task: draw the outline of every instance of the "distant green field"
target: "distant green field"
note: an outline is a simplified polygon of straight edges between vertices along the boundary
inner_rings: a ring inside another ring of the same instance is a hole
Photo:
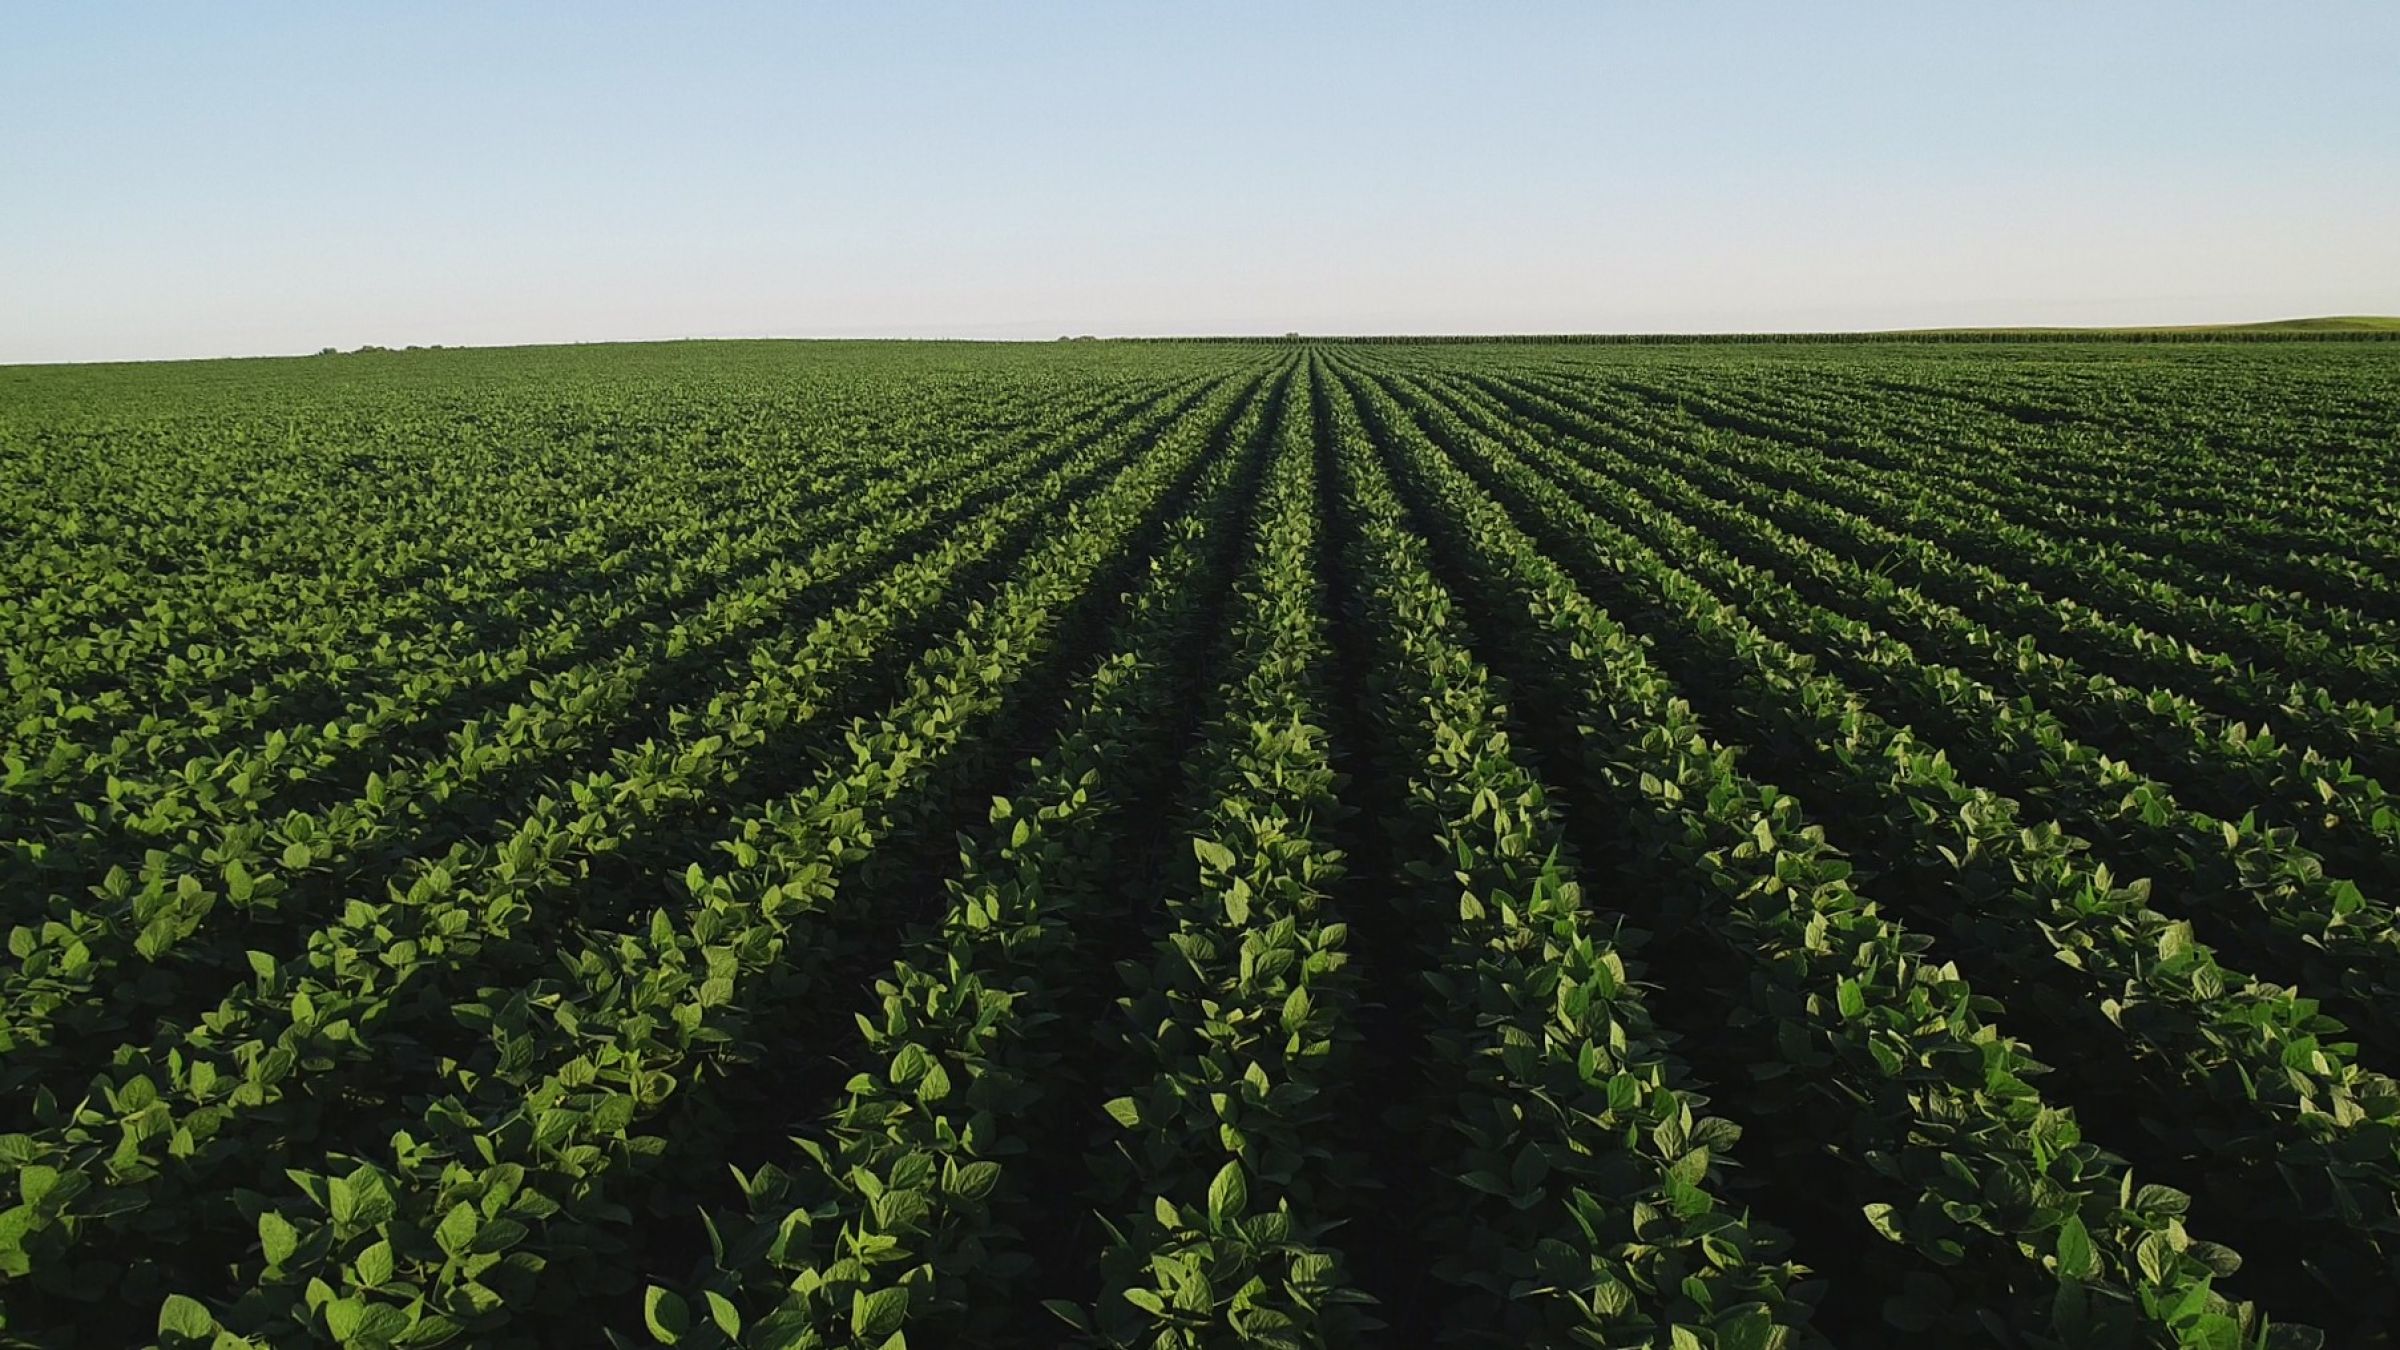
[[[2102,327],[2038,326],[1991,328],[1948,328],[1896,330],[1896,335],[1915,333],[1991,333],[1995,335],[2081,333],[2095,334],[2256,333],[2293,332],[2330,333],[2375,333],[2400,332],[2400,316],[2324,316],[2227,324],[2127,326]]]
[[[2326,316],[2218,326],[2229,331],[2263,331],[2286,330],[2339,332],[2375,332],[2400,330],[2400,316]]]
[[[2388,1346],[2400,1302],[2400,800],[2400,371],[2400,342],[2094,340],[1652,345],[707,342],[0,370],[0,1347],[1233,1348],[2276,1350]]]

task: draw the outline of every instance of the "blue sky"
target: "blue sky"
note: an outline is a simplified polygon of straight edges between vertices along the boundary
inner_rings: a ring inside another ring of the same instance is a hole
[[[715,335],[1051,337],[1061,333],[1766,330],[2007,323],[2192,322],[2400,308],[2400,3],[1665,4],[1653,3],[1070,5],[12,5],[0,41],[0,361],[294,352],[328,345],[566,341]]]

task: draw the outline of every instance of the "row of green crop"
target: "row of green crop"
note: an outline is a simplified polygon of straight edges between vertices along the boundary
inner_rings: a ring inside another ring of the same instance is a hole
[[[688,905],[628,931],[595,930],[565,945],[552,976],[490,992],[455,1015],[489,1037],[422,1108],[416,1126],[366,1154],[349,1173],[299,1171],[258,1198],[260,1247],[237,1264],[251,1286],[211,1312],[238,1335],[280,1344],[313,1337],[344,1344],[497,1333],[577,1315],[579,1300],[627,1250],[646,1161],[696,1142],[676,1129],[671,1098],[747,1062],[782,1010],[822,998],[848,925],[879,922],[880,887],[844,885],[894,837],[937,824],[945,802],[934,786],[1003,751],[984,734],[1017,685],[1054,653],[1064,613],[1192,472],[1244,386],[1225,384],[1199,415],[1163,427],[1159,444],[1124,466],[1096,497],[1063,510],[1055,531],[958,630],[911,669],[902,697],[880,716],[848,729],[849,748],[807,788],[742,821],[717,847],[733,865],[687,870]],[[355,1193],[362,1181],[389,1198],[370,1215],[340,1202],[337,1182]],[[193,1319],[202,1305],[179,1296],[167,1304],[164,1323]]]
[[[1921,634],[1912,625],[1863,621],[1844,612],[1874,578],[1823,556],[1803,539],[1770,528],[1756,563],[1745,563],[1724,537],[1752,529],[1751,519],[1662,475],[1605,471],[1544,446],[1534,452],[1584,506],[1662,552],[1723,593],[1746,596],[1744,610],[1782,640],[1802,648],[1952,753],[2002,777],[2020,798],[2087,832],[2098,824],[2118,855],[2271,950],[2314,989],[2350,992],[2344,1006],[2359,1023],[2384,1030],[2381,986],[2399,940],[2391,908],[2347,878],[2328,875],[2323,858],[2298,842],[2295,831],[2262,829],[2246,818],[2220,819],[2182,807],[2168,787],[2078,742],[2050,709],[2020,693],[2010,697],[1922,652],[1938,653],[1948,633]],[[2343,804],[2360,827],[2348,857],[2380,885],[2400,835],[2400,823],[2375,782],[2347,773],[2297,787],[2303,811]],[[1814,587],[1827,604],[1813,603],[1772,570]],[[2019,648],[2020,669],[2033,666],[2035,653]],[[1714,533],[1691,525],[1693,516],[1720,526]]]
[[[2384,1076],[2400,816],[2375,776],[2400,760],[2378,570],[2386,513],[2369,390],[2244,374],[2199,418],[2207,367],[1959,374],[1932,363],[1389,350],[1184,353],[929,357],[922,389],[854,372],[767,395],[752,383],[331,395],[280,439],[244,396],[34,434],[0,412],[0,477],[73,464],[59,500],[0,506],[59,573],[0,567],[0,595],[40,598],[0,647],[26,703],[0,797],[10,951],[0,997],[0,1340],[35,1345],[491,1344],[1291,1346],[1385,1341],[1714,1350],[1911,1341],[2051,1347],[2295,1346],[2378,1334],[2400,1231],[2400,1089]],[[2117,479],[2189,436],[2191,473],[2148,504]],[[2241,503],[2240,471],[2285,433],[2329,438],[2323,465],[2288,456]]]
[[[1355,1031],[1356,985],[1346,948],[1347,926],[1328,894],[1346,865],[1329,841],[1339,805],[1325,728],[1331,653],[1318,568],[1320,507],[1305,387],[1286,401],[1256,505],[1254,560],[1237,586],[1228,675],[1189,767],[1181,821],[1191,847],[1159,895],[1164,929],[1146,960],[1120,962],[1121,996],[1095,1044],[1132,1089],[1105,1104],[1114,1137],[1091,1157],[1107,1238],[1087,1259],[1100,1274],[1094,1303],[1052,1305],[1087,1343],[1125,1347],[1350,1345],[1373,1323],[1330,1229],[1339,1192],[1356,1165],[1329,1136]]]
[[[2086,545],[2110,549],[2115,559],[2152,576],[2203,589],[2247,581],[2251,597],[2296,613],[2336,617],[2353,605],[2387,612],[2389,580],[2379,568],[2345,548],[2377,532],[2373,502],[2389,495],[2372,459],[2334,451],[2325,428],[2255,420],[2258,409],[2284,406],[2268,400],[2214,409],[2204,426],[2183,422],[2189,407],[2175,403],[2147,403],[2107,426],[2027,420],[1989,407],[1990,392],[1943,397],[1893,382],[1834,378],[1807,387],[1718,384],[1689,393],[1765,429],[1854,446],[1885,471],[1931,470],[1940,480],[1968,486],[2016,522]],[[2105,406],[2086,389],[2072,407],[2078,420]],[[2289,454],[2294,444],[2309,445],[2307,456]],[[2174,464],[2172,475],[2159,475],[2161,461]]]
[[[246,685],[235,674],[176,656],[190,679],[162,670],[112,671],[130,684],[83,701],[48,681],[49,707],[21,717],[0,752],[0,799],[16,798],[11,815],[59,815],[70,830],[90,823],[66,808],[96,798],[102,822],[128,815],[153,774],[188,770],[194,750],[263,731],[338,741],[353,759],[425,721],[425,711],[520,689],[531,674],[639,636],[640,629],[768,566],[802,539],[863,518],[861,508],[899,478],[938,477],[959,462],[941,455],[891,474],[878,460],[900,448],[890,431],[880,430],[861,444],[788,455],[726,451],[719,461],[688,465],[641,456],[614,471],[628,479],[605,496],[578,496],[579,519],[564,535],[509,529],[490,558],[445,554],[438,577],[409,578],[398,559],[358,545],[338,516],[322,522],[326,552],[374,560],[380,585],[334,598],[282,595],[274,575],[217,585],[279,617],[278,634]],[[954,428],[961,441],[985,449],[985,434],[1002,425],[1028,429],[1013,402],[990,405]],[[86,579],[69,571],[53,583],[71,592]],[[689,485],[677,494],[653,490],[662,479]]]
[[[1576,710],[1590,774],[1642,808],[1628,823],[1641,851],[1699,886],[1688,921],[1749,967],[1743,1005],[1732,1014],[1774,1052],[1750,1097],[1790,1133],[1766,1143],[1779,1166],[1806,1168],[1832,1153],[1845,1191],[1866,1199],[1866,1220],[1925,1263],[1888,1317],[1910,1331],[1951,1335],[2020,1334],[2046,1341],[2216,1346],[2264,1334],[2264,1320],[2252,1306],[2228,1303],[2211,1286],[2238,1258],[2183,1228],[2187,1196],[2160,1186],[2137,1186],[2122,1162],[2083,1139],[2072,1113],[2049,1104],[2032,1084],[2042,1068],[1993,1026],[1954,965],[1928,960],[1928,940],[1901,927],[1863,896],[1795,799],[1740,774],[1729,751],[1709,739],[1634,635],[1597,608],[1471,475],[1428,438],[1418,419],[1444,422],[1439,409],[1403,405],[1369,375],[1353,382],[1419,513],[1484,610],[1524,616],[1524,632]],[[1681,615],[1695,629],[1731,618],[1694,607]],[[1645,571],[1640,561],[1618,558],[1629,577]]]
[[[1482,378],[1545,379],[1604,394],[1606,402],[1675,421],[1686,443],[1727,435],[1764,440],[1802,451],[1829,470],[1869,476],[1914,498],[1965,494],[1972,508],[2039,536],[2068,542],[2137,593],[2163,581],[2193,604],[2259,612],[2234,615],[2309,647],[2334,638],[2390,640],[2389,578],[2356,555],[2374,529],[2377,469],[2325,453],[2293,458],[2248,443],[2220,455],[2196,437],[2116,448],[2142,432],[2103,433],[2018,420],[1980,408],[1971,390],[1946,399],[1887,376],[1840,367],[1813,368],[1807,378],[1720,371],[1703,378],[1653,367],[1634,371],[1521,361],[1467,366],[1465,372]],[[2139,457],[2123,466],[2106,462],[2117,453]],[[2175,464],[2171,478],[2156,473],[2161,461]]]
[[[1040,1145],[1031,1122],[1078,1083],[1063,1053],[1057,999],[1090,956],[1077,934],[1108,902],[1114,870],[1134,854],[1124,813],[1148,799],[1177,714],[1177,658],[1199,641],[1199,616],[1225,578],[1214,560],[1234,547],[1220,537],[1239,508],[1228,496],[1250,477],[1236,453],[1213,459],[1189,512],[1142,580],[1098,667],[1082,681],[1077,713],[1054,745],[1024,766],[1021,786],[994,802],[985,826],[967,837],[939,919],[876,984],[876,1003],[860,1016],[860,1063],[823,1126],[794,1141],[798,1150],[741,1171],[742,1208],[709,1216],[713,1258],[698,1287],[653,1287],[643,1309],[652,1340],[683,1346],[877,1346],[908,1332],[956,1343],[978,1342],[1030,1265],[1026,1234],[1009,1220],[1032,1200],[1022,1166]],[[1273,399],[1249,403],[1227,439],[1233,447],[1262,443]]]
[[[1805,1310],[1790,1298],[1799,1269],[1778,1259],[1785,1240],[1731,1210],[1717,1192],[1739,1127],[1706,1111],[1654,1026],[1609,918],[1590,911],[1564,850],[1561,822],[1538,779],[1512,747],[1502,697],[1467,645],[1467,636],[1344,391],[1329,412],[1343,471],[1341,503],[1358,532],[1346,563],[1358,580],[1362,623],[1377,639],[1370,677],[1385,760],[1376,769],[1406,786],[1407,810],[1386,823],[1424,926],[1424,975],[1438,1013],[1427,1065],[1432,1093],[1426,1166],[1435,1180],[1426,1241],[1442,1255],[1432,1274],[1458,1288],[1445,1338],[1487,1345],[1763,1347],[1785,1343]]]
[[[1988,391],[1980,397],[1960,391],[1936,399],[1884,382],[1851,386],[1872,405],[1854,406],[1837,383],[1819,390],[1783,390],[1774,405],[1807,407],[1842,418],[1852,433],[1947,456],[1962,472],[1995,467],[1994,449],[2026,470],[2027,500],[2014,503],[2038,521],[2052,505],[2079,513],[2108,528],[2132,531],[2161,551],[2161,565],[2189,557],[2208,568],[2223,566],[2316,599],[2389,610],[2388,591],[2400,533],[2400,495],[2389,482],[2389,415],[2377,409],[2371,385],[2319,375],[2218,400],[2181,398],[2135,381],[2115,391],[2085,383],[2073,400],[2079,421],[2100,415],[2088,428],[2069,422],[2055,438],[2046,425],[2003,414]],[[2171,476],[2156,472],[2162,462],[2175,466]]]
[[[449,741],[470,749],[505,739],[499,731],[509,720],[542,719],[544,700],[569,702],[608,677],[677,671],[687,681],[696,662],[793,611],[795,581],[828,576],[823,564],[802,573],[794,561],[839,563],[857,552],[845,535],[917,508],[921,535],[1045,463],[1044,457],[1016,447],[981,463],[967,459],[953,476],[892,476],[803,527],[753,541],[758,565],[739,572],[729,584],[630,598],[572,633],[562,654],[580,658],[562,669],[538,670],[528,649],[433,669],[416,678],[408,699],[373,698],[358,718],[270,729],[262,742],[197,756],[141,778],[116,763],[76,765],[77,780],[88,781],[96,767],[106,784],[97,801],[67,800],[75,809],[49,837],[17,840],[15,861],[37,883],[88,886],[107,867],[205,824],[289,812],[340,794],[377,760],[387,781],[411,772],[410,758]],[[1114,408],[1041,427],[1034,443],[1052,457],[1067,430],[1101,426]],[[56,790],[35,774],[19,788],[36,799]],[[852,574],[876,561],[868,554],[850,564]],[[640,678],[616,681],[630,692],[640,690]],[[883,536],[905,542],[918,536],[899,530]],[[640,733],[656,730],[656,717]]]
[[[640,729],[644,741],[628,752],[625,722],[692,653],[717,653],[718,670],[698,688],[736,689],[822,638],[797,623],[849,589],[872,591],[917,540],[996,487],[1051,462],[1047,455],[1028,461],[1009,455],[911,503],[905,479],[869,499],[878,512],[852,534],[821,539],[805,554],[687,616],[654,643],[627,648],[549,679],[535,698],[469,723],[416,761],[391,764],[368,779],[358,796],[317,811],[275,811],[272,764],[236,755],[193,792],[228,774],[249,784],[248,799],[196,802],[181,837],[153,841],[135,872],[100,854],[58,871],[89,892],[52,891],[48,914],[11,930],[13,968],[0,988],[0,1036],[11,1047],[10,1082],[60,1087],[60,1075],[128,1033],[146,1040],[138,1020],[146,1007],[203,1011],[223,987],[249,977],[253,951],[284,958],[350,898],[407,883],[405,869],[436,859],[455,869],[461,848],[479,847],[558,789],[547,777],[568,770],[568,791],[597,791],[655,754],[646,737],[673,729],[675,713]],[[1109,424],[1077,420],[1056,429],[1070,454]],[[742,771],[738,741],[705,765],[722,780]],[[684,709],[705,713],[711,700],[692,696],[690,666],[682,666]],[[976,517],[988,530],[1011,519],[1005,510]],[[850,662],[877,654],[860,645],[841,657]],[[1078,480],[1071,473],[1049,479],[1062,492]],[[668,785],[656,798],[699,798]],[[952,567],[971,564],[977,552],[955,552]]]
[[[2074,592],[2071,581],[2078,554],[2071,546],[2037,538],[1979,544],[1973,527],[1871,475],[1838,471],[1827,457],[1718,432],[1695,436],[1707,458],[1724,459],[1761,483],[1843,513],[1859,541],[1847,549],[1858,562],[1981,618],[2000,631],[2034,638],[2095,670],[2143,687],[2171,690],[2234,722],[2274,725],[2288,738],[2387,781],[2400,769],[2400,715],[2391,701],[2345,700],[2276,672],[2244,666],[2225,654],[2195,646],[2191,634],[2149,628],[2094,608]],[[2064,580],[2065,600],[2018,579],[2029,558],[2038,559],[2041,574]],[[1648,421],[1652,433],[1683,443],[1695,438],[1692,424],[1679,420]]]
[[[2172,689],[2134,686],[2048,650],[2033,635],[2003,630],[1865,561],[1908,543],[1878,530],[1856,514],[1741,473],[1742,453],[1721,445],[1709,457],[1685,453],[1665,434],[1566,392],[1504,387],[1502,404],[1573,437],[1577,449],[1619,477],[1636,476],[1647,491],[1673,498],[1684,516],[1701,516],[1715,541],[1763,568],[1785,570],[1820,603],[1849,609],[1911,644],[1971,671],[2009,699],[2031,699],[2100,751],[2163,777],[2204,810],[2233,820],[2256,811],[2264,824],[2288,828],[2341,871],[2391,895],[2400,853],[2400,811],[2377,782],[2338,761],[2220,715]],[[2091,771],[2118,785],[2127,806],[2150,819],[2169,809],[2120,763],[2095,763]],[[1917,564],[1967,586],[1975,582],[1966,566],[1943,569],[1944,556],[1926,547]],[[2029,791],[2054,792],[2057,786],[2036,777],[2025,784]]]
[[[730,783],[788,754],[791,735],[826,717],[851,673],[882,659],[889,636],[941,602],[953,578],[1004,543],[1017,526],[1069,501],[1075,484],[1095,470],[1149,482],[1168,460],[1136,451],[1150,433],[1140,421],[1119,427],[926,553],[889,571],[849,605],[817,619],[798,648],[744,662],[747,684],[670,721],[671,743],[618,750],[610,767],[543,798],[487,845],[461,845],[419,867],[381,903],[351,898],[293,961],[269,961],[189,1031],[117,1061],[83,1104],[38,1110],[29,1160],[102,1183],[43,1211],[20,1245],[38,1274],[56,1245],[219,1230],[246,1217],[232,1213],[231,1178],[281,1174],[259,1153],[260,1129],[334,1148],[343,1142],[322,1117],[424,1113],[388,1085],[396,1068],[406,1082],[431,1070],[475,1086],[498,1063],[522,1070],[515,1031],[473,999],[479,981],[524,979],[559,965],[542,949],[573,929],[579,880],[647,829],[704,806]],[[607,992],[630,995],[612,972],[622,951],[607,911],[640,901],[627,896],[592,914],[592,956],[569,968]],[[753,816],[716,827],[736,860],[753,867],[767,817]],[[619,1104],[652,1105],[672,1083],[629,1070]],[[411,1068],[444,1041],[460,1043],[454,1055]],[[503,999],[508,1019],[528,1016],[528,1001]],[[1226,384],[1210,397],[1223,407],[1239,390]],[[160,1272],[133,1268],[123,1278],[154,1281]],[[1162,432],[1174,413],[1147,422]],[[810,890],[796,879],[795,907]]]
[[[2014,523],[2083,547],[2105,576],[2135,589],[2157,586],[2232,603],[2254,624],[2313,645],[2316,631],[2343,642],[2391,642],[2390,579],[2366,555],[2383,550],[2372,515],[2344,518],[2374,491],[2356,466],[2318,461],[2300,472],[2276,474],[2277,458],[2248,451],[2222,458],[2199,446],[2169,447],[2103,432],[2057,437],[2038,430],[1981,438],[1971,452],[1954,449],[1965,427],[1915,415],[1915,401],[1895,394],[1847,414],[1850,435],[1887,435],[1902,477],[1918,475]],[[1745,398],[1745,413],[1772,427],[1808,426],[1818,436],[1839,404],[1811,417],[1808,406]],[[2162,479],[2156,471],[2162,452],[2174,453],[2175,474]]]
[[[1898,462],[1870,465],[1832,455],[1823,460],[1829,468],[1849,477],[1867,476],[1945,519],[1951,547],[1994,566],[2020,568],[2055,601],[2067,599],[2157,627],[2266,669],[2320,685],[2339,698],[2371,698],[2390,688],[2400,655],[2387,647],[2357,643],[2232,598],[2143,575],[2113,562],[2102,550],[2021,524],[2008,510],[2027,490],[2021,482],[2012,490],[1976,483],[1968,471],[1912,446],[1886,457]],[[1678,397],[1697,408],[1711,407],[1715,398],[1686,391]],[[2328,539],[2327,550],[2355,549],[2358,543]],[[1770,421],[1761,429],[1789,436]],[[2063,547],[2072,557],[2053,562]]]
[[[1855,693],[1759,627],[1770,620],[1810,631],[1840,624],[1819,611],[1812,615],[1760,572],[1717,563],[1704,539],[1679,538],[1680,568],[1604,519],[1497,441],[1477,447],[1505,493],[1559,525],[1551,540],[1564,556],[1601,555],[1625,576],[1620,602],[1641,612],[1666,655],[1684,669],[1717,672],[1746,721],[1725,731],[1757,744],[1807,747],[1826,763],[1809,781],[1843,806],[1843,828],[1892,878],[1941,877],[1905,890],[1941,929],[2078,1039],[2121,1038],[2159,1089],[2179,1151],[2209,1143],[2219,1211],[2250,1227],[2346,1230],[2341,1265],[2383,1266],[2394,1179],[2400,1177],[2400,1089],[2359,1066],[2311,1001],[2223,964],[2185,921],[2151,907],[2147,881],[2118,884],[2107,866],[2090,862],[2085,843],[2053,822],[2023,817],[2013,801],[1964,782],[1942,754],[1872,713]],[[1955,684],[1957,674],[1919,664],[1898,647],[1873,666],[1892,680]],[[2294,872],[2269,900],[2304,923],[2310,873]],[[1713,571],[1745,599],[1738,610],[1689,575]],[[2130,1086],[2102,1079],[2087,1088],[2096,1095]],[[2342,897],[2319,887],[2317,899],[2329,907]]]
[[[9,494],[6,514],[27,545],[4,560],[0,591],[10,596],[8,646],[30,693],[48,700],[92,678],[119,695],[157,679],[175,696],[178,678],[278,666],[297,653],[367,655],[376,644],[461,610],[534,601],[634,518],[660,524],[742,504],[753,495],[761,460],[779,464],[803,491],[826,486],[832,470],[872,466],[895,446],[895,433],[953,430],[981,404],[1063,392],[1008,380],[937,386],[924,402],[897,398],[890,386],[818,381],[799,399],[756,388],[734,397],[629,399],[593,388],[562,398],[492,400],[461,390],[363,416],[302,397],[264,418],[253,408],[175,413],[37,428],[14,437],[0,471],[49,490]],[[101,666],[81,665],[51,644],[111,653]],[[688,495],[654,491],[667,478],[696,490]]]
[[[106,435],[34,439],[24,460],[46,471],[59,495],[19,501],[30,548],[14,560],[21,586],[9,634],[19,714],[45,704],[81,723],[152,710],[253,677],[287,694],[377,665],[382,649],[438,642],[458,619],[540,602],[546,589],[613,550],[619,521],[661,525],[730,500],[737,484],[723,463],[679,441],[600,447],[591,436],[507,410],[491,420],[458,418],[450,443],[401,448],[391,430],[313,419],[269,443],[229,425],[180,422],[163,427],[112,427]],[[700,491],[687,503],[644,490],[659,475],[681,473]]]
[[[2202,379],[2166,379],[2155,369],[2140,372],[1986,367],[1968,374],[1844,365],[1818,365],[1803,381],[1726,372],[1702,384],[1663,370],[1640,371],[1639,383],[1748,404],[1778,422],[1802,416],[1827,443],[1901,468],[1914,459],[1941,460],[1978,476],[2008,467],[2035,493],[2122,521],[2182,522],[2262,561],[2324,551],[2347,535],[2389,539],[2400,502],[2382,469],[2390,450],[2388,415],[2367,369],[2225,365]],[[2309,570],[2318,579],[2347,573],[2342,560],[2328,559],[2332,572]],[[2333,503],[2359,508],[2348,517],[2325,514]]]

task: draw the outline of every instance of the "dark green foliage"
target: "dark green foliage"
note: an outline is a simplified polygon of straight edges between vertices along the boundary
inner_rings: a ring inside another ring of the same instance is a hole
[[[2400,348],[2338,341],[1657,345],[1337,344],[701,344],[0,371],[0,1345],[1307,1346],[1381,1343],[1738,1350],[1837,1344],[2204,1348],[2391,1344],[2400,1308],[2400,740]]]

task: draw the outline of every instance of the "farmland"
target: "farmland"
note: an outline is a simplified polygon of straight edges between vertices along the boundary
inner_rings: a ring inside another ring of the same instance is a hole
[[[1272,343],[720,344],[381,353],[195,365],[0,369],[0,930],[0,1343],[33,1346],[1586,1346],[2377,1346],[2400,1334],[2400,788],[2400,343],[2259,340],[1678,345]]]

